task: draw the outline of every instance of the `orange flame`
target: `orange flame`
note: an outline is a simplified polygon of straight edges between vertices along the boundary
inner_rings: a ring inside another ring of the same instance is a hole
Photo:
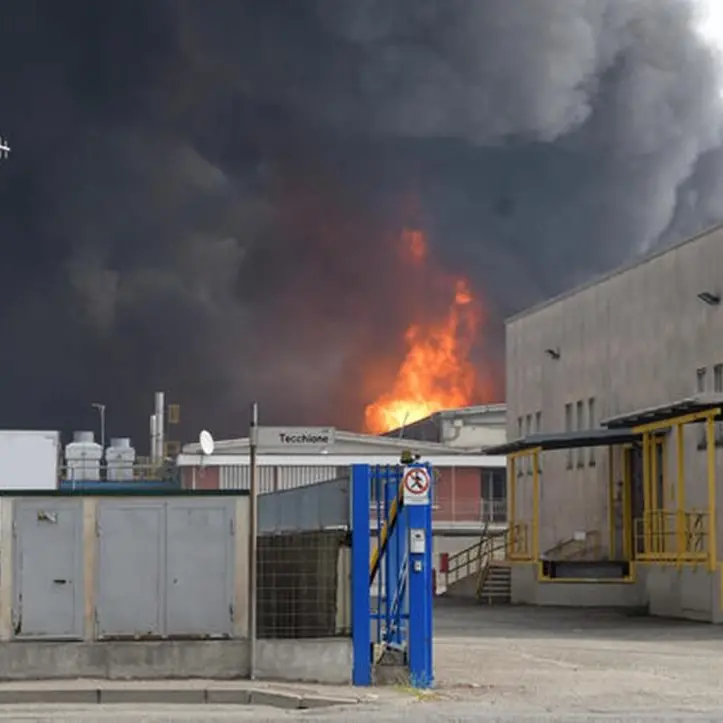
[[[437,324],[427,325],[412,324],[406,331],[407,354],[398,370],[392,389],[365,408],[366,429],[372,433],[379,434],[410,424],[438,411],[472,404],[477,384],[475,370],[468,358],[480,318],[480,310],[465,279],[456,279],[453,285],[453,301],[443,321]],[[427,258],[427,247],[423,233],[419,231],[405,231],[402,236],[403,246],[415,265],[422,265]]]

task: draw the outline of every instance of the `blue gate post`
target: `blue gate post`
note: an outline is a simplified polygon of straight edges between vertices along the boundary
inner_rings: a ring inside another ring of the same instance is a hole
[[[370,562],[370,487],[371,473],[369,465],[356,464],[352,466],[351,481],[351,506],[352,536],[351,563],[352,570],[351,583],[353,664],[352,677],[353,684],[359,686],[370,686],[372,681],[370,598],[369,570]]]
[[[432,565],[432,529],[431,498],[432,472],[428,466],[421,464],[407,466],[403,476],[404,494],[404,505],[408,538],[409,614],[408,641],[408,656],[410,684],[415,687],[426,688],[433,684],[433,640],[432,618],[433,614]]]

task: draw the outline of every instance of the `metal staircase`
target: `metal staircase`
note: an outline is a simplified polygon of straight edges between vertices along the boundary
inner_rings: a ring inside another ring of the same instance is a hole
[[[509,604],[511,599],[511,587],[510,570],[507,560],[508,535],[506,531],[490,534],[485,526],[479,541],[455,554],[449,556],[447,568],[444,574],[445,587],[444,596],[472,598],[483,604]]]

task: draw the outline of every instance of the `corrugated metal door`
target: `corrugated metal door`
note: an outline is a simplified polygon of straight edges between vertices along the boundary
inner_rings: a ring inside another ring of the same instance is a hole
[[[82,500],[48,500],[16,501],[14,509],[14,591],[13,622],[14,636],[21,638],[81,639],[83,630]]]
[[[167,506],[166,549],[166,636],[231,636],[233,623],[234,517],[235,506],[233,500],[217,500],[206,503],[199,499],[170,501]]]
[[[143,501],[126,502],[114,501],[100,501],[98,510],[97,607],[96,614],[97,632],[100,637],[125,637],[138,638],[157,637],[162,635],[164,585],[163,581],[164,533],[164,503]]]

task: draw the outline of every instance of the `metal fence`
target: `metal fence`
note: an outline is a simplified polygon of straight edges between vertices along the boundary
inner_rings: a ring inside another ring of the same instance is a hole
[[[349,475],[334,479],[263,494],[258,498],[257,584],[256,588],[257,634],[259,638],[319,638],[351,635],[350,598],[351,583]]]

